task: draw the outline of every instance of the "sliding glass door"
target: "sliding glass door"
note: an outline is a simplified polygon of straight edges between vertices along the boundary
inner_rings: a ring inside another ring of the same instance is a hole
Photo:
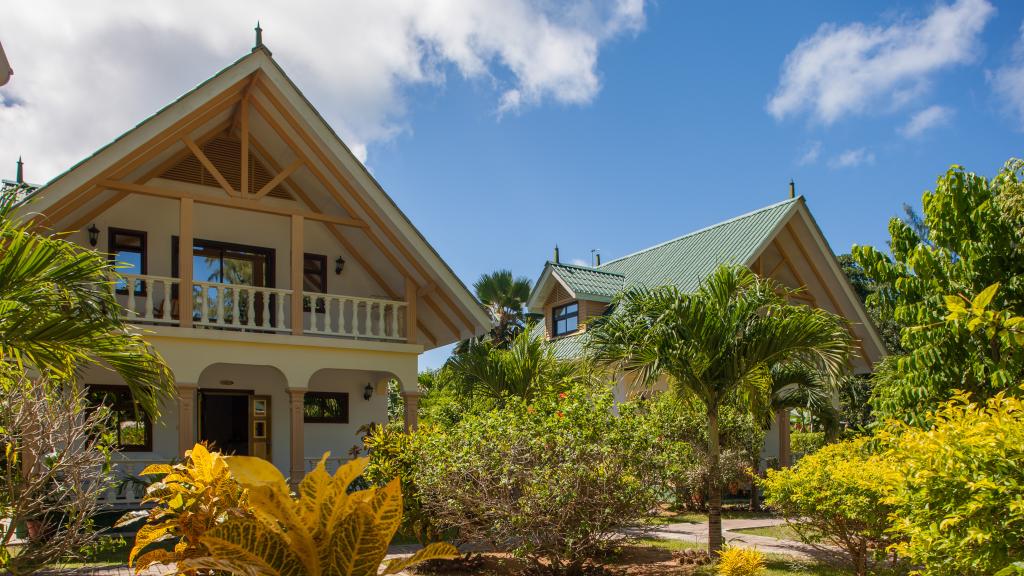
[[[229,286],[208,286],[196,285],[193,289],[193,300],[196,310],[192,317],[197,320],[204,298],[209,321],[259,326],[263,322],[264,294],[255,294],[250,290],[238,290],[235,286],[274,287],[274,249],[197,239],[193,244],[193,281],[198,284],[216,284]],[[275,297],[271,297],[268,307],[273,324],[276,306]],[[172,240],[172,251],[177,254],[178,237]],[[178,277],[176,257],[171,259],[174,264],[174,275]],[[236,298],[239,319],[233,318]],[[223,310],[224,319],[218,318],[219,310]]]

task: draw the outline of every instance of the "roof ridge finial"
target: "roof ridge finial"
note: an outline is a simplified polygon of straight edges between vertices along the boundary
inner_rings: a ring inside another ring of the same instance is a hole
[[[262,28],[258,19],[257,24],[255,31],[255,43],[254,50],[263,46],[262,33]]]
[[[19,157],[17,163],[16,179],[16,183],[20,184],[24,184],[23,163],[22,158],[19,154]]]
[[[796,197],[795,192],[795,183],[793,179],[791,178],[789,185],[790,199],[794,199]]]

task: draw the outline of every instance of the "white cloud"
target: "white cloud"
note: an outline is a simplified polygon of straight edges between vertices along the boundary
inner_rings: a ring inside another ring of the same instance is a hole
[[[949,107],[938,105],[933,105],[920,111],[913,116],[906,125],[898,130],[905,138],[916,138],[929,129],[943,125],[948,123],[955,114],[955,110]]]
[[[450,69],[494,89],[495,111],[514,111],[551,101],[573,105],[589,103],[601,89],[597,64],[600,47],[615,37],[640,31],[645,23],[644,0],[575,0],[568,4],[534,0],[484,0],[473,2],[446,0],[343,2],[324,0],[303,2],[299,10],[290,4],[265,0],[186,3],[138,0],[102,10],[93,5],[43,0],[5,11],[2,41],[16,75],[0,92],[0,175],[8,176],[5,164],[24,154],[28,179],[43,182],[121,133],[248,51],[257,18],[263,22],[265,42],[278,60],[356,153],[365,160],[367,145],[385,140],[408,128],[405,90],[413,86],[442,86]]]
[[[590,263],[580,258],[575,258],[570,261],[570,264],[577,266],[586,267],[590,266]]]
[[[798,165],[807,165],[815,163],[820,156],[822,149],[822,143],[819,141],[813,141],[809,145],[803,153],[798,161]]]
[[[931,75],[944,68],[973,61],[978,51],[978,36],[996,9],[986,0],[957,0],[953,5],[938,5],[927,17],[917,20],[902,20],[886,26],[869,26],[859,22],[840,27],[834,24],[823,24],[813,36],[801,42],[786,58],[777,90],[768,103],[767,110],[778,120],[808,110],[818,121],[829,124],[848,114],[860,113],[872,106],[898,107],[912,102],[927,91]]]
[[[1021,36],[1015,44],[1013,60],[1010,64],[1001,68],[990,74],[989,79],[996,94],[1003,102],[1010,114],[1015,117],[1019,129],[1024,131],[1024,23],[1021,27]]]
[[[864,165],[869,165],[874,163],[875,157],[874,153],[866,148],[860,148],[856,149],[850,149],[843,152],[837,156],[830,159],[829,164],[830,168],[852,168]]]

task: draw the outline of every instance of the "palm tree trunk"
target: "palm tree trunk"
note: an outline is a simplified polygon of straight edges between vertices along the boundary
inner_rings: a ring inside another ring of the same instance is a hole
[[[722,505],[722,488],[719,483],[720,471],[719,418],[718,404],[707,405],[708,418],[709,464],[708,507],[709,526],[708,531],[708,552],[712,557],[716,557],[723,546],[721,511]]]

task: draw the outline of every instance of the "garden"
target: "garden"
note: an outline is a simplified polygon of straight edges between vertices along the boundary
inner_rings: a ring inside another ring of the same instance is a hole
[[[13,221],[14,194],[0,199],[0,509],[0,571],[21,575],[92,562],[123,562],[137,570],[171,564],[181,574],[366,575],[381,573],[452,574],[710,574],[733,575],[836,574],[1010,575],[1024,573],[1024,243],[1024,162],[1012,160],[992,179],[953,166],[922,199],[922,209],[891,220],[888,250],[859,245],[839,260],[891,352],[869,378],[848,374],[854,347],[844,318],[794,302],[792,290],[741,266],[720,266],[692,293],[669,287],[627,289],[588,327],[584,357],[559,359],[522,310],[531,286],[505,270],[483,276],[473,288],[494,319],[493,332],[461,343],[443,368],[420,375],[419,427],[404,430],[400,395],[391,394],[392,422],[368,428],[357,457],[330,474],[322,461],[295,486],[262,458],[221,455],[198,443],[180,462],[149,466],[140,476],[146,487],[145,507],[122,517],[114,528],[130,527],[135,535],[121,542],[99,527],[99,493],[112,484],[110,425],[108,414],[90,404],[73,377],[84,364],[103,362],[128,382],[140,410],[157,415],[161,399],[173,393],[173,379],[158,353],[117,313],[109,283],[116,271],[107,258]],[[780,411],[792,411],[794,466],[761,462],[765,437]],[[617,402],[613,389],[627,375],[629,400]],[[793,554],[778,553],[771,543],[792,543]]]

